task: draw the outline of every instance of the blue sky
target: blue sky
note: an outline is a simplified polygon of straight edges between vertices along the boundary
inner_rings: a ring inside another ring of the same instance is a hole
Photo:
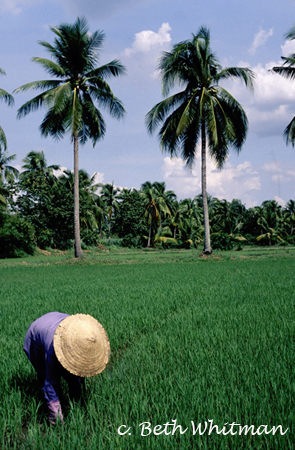
[[[194,0],[110,0],[106,2],[95,0],[0,0],[1,39],[0,66],[7,74],[0,77],[0,86],[10,92],[24,83],[49,77],[41,68],[30,60],[34,56],[49,56],[39,44],[39,40],[53,41],[53,35],[49,28],[65,22],[74,22],[77,16],[85,16],[89,23],[91,31],[103,30],[106,35],[100,65],[118,57],[127,69],[127,76],[109,81],[114,93],[123,101],[127,114],[123,121],[118,122],[104,112],[107,128],[106,136],[93,148],[90,142],[80,149],[80,167],[88,171],[90,175],[97,172],[97,180],[105,183],[114,182],[116,186],[139,188],[144,181],[165,181],[167,188],[174,190],[180,200],[200,193],[200,161],[198,157],[192,171],[188,171],[179,158],[171,159],[160,151],[157,136],[148,136],[144,122],[145,115],[161,98],[161,84],[156,72],[157,61],[161,52],[170,50],[172,45],[191,37],[201,25],[207,26],[211,33],[211,46],[223,66],[251,67],[257,74],[254,94],[249,93],[242,84],[230,82],[226,87],[240,101],[246,112],[249,120],[249,131],[246,143],[238,156],[232,151],[222,171],[218,171],[208,156],[208,192],[215,197],[228,199],[239,198],[248,207],[261,204],[264,200],[275,199],[282,204],[295,197],[295,149],[285,144],[283,130],[295,114],[295,84],[269,71],[274,65],[281,65],[280,57],[295,52],[295,42],[285,42],[284,35],[295,24],[295,0],[222,0],[208,0],[204,2]],[[44,150],[48,164],[58,164],[63,167],[73,169],[73,151],[69,136],[58,142],[50,138],[42,138],[38,129],[46,110],[35,112],[20,120],[16,119],[17,108],[36,93],[15,94],[15,104],[13,108],[0,103],[0,123],[7,136],[9,154],[17,154],[15,164],[19,169],[23,159],[30,150]]]

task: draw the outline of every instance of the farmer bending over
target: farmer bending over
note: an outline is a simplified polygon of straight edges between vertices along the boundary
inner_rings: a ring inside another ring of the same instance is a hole
[[[61,375],[67,381],[69,388],[69,395],[76,400],[81,394],[81,385],[86,377],[93,376],[103,371],[109,359],[110,351],[110,345],[106,332],[99,322],[91,316],[83,314],[70,315],[57,312],[50,312],[39,318],[29,326],[24,343],[24,351],[35,369],[43,390],[49,411],[49,420],[51,424],[55,424],[58,416],[63,421],[60,399],[61,392],[60,383]]]

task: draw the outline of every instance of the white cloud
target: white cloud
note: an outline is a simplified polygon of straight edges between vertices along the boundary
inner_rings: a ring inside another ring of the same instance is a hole
[[[69,169],[66,167],[59,167],[61,168],[57,170],[53,170],[53,172],[55,176],[56,177],[58,178],[60,176],[65,174],[63,173]]]
[[[157,32],[150,30],[145,30],[135,34],[134,40],[131,47],[125,49],[121,55],[122,62],[128,67],[128,72],[134,79],[134,83],[143,82],[142,79],[154,80],[158,78],[158,73],[156,69],[159,56],[162,50],[163,51],[169,50],[170,46],[171,38],[169,31],[171,30],[169,23],[163,23]]]
[[[293,40],[287,40],[281,47],[282,51],[282,55],[284,56],[288,56],[295,53],[295,41]]]
[[[274,200],[278,202],[277,203],[283,207],[286,205],[286,201],[277,196],[276,197],[275,195]]]
[[[159,29],[157,33],[153,31],[149,30],[145,30],[135,34],[135,38],[131,48],[125,48],[124,52],[126,56],[131,56],[131,55],[139,52],[148,53],[156,47],[157,48],[161,47],[164,43],[168,43],[172,40],[169,32],[171,29],[169,23],[163,23]]]
[[[251,131],[253,131],[262,136],[278,135],[282,135],[283,131],[294,115],[295,83],[271,71],[274,66],[280,66],[281,62],[273,61],[264,65],[260,64],[252,68],[256,75],[253,95],[246,89],[244,84],[236,80],[228,81],[223,84],[240,103],[246,111]],[[250,64],[242,62],[237,65],[240,67],[250,67]]]
[[[248,206],[252,206],[256,202],[253,198],[253,191],[259,191],[261,187],[259,174],[254,169],[251,162],[247,161],[238,165],[235,165],[227,161],[221,171],[216,169],[214,162],[209,158],[207,158],[207,190],[209,194],[220,199],[226,199],[230,201],[234,198],[243,198],[246,202]],[[187,197],[193,198],[201,192],[201,177],[200,158],[198,158],[192,170],[186,169],[185,165],[180,158],[171,158],[167,157],[163,159],[162,173],[168,189],[174,190],[180,200]]]
[[[95,175],[94,180],[94,184],[103,183],[104,177],[104,173],[96,172]],[[90,175],[92,176],[95,174]]]
[[[262,167],[263,170],[267,172],[274,172],[279,173],[277,172],[282,172],[282,170],[278,165],[276,162],[270,162],[272,161],[265,163]]]
[[[273,28],[271,28],[268,32],[264,30],[260,27],[260,28],[259,32],[255,35],[253,42],[249,50],[248,50],[250,54],[254,54],[256,52],[257,48],[263,46],[269,38],[270,37],[273,35]]]
[[[295,168],[292,170],[286,170],[286,175],[291,178],[294,178],[295,180]]]

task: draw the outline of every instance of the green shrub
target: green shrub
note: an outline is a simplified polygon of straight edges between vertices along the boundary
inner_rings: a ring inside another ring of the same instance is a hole
[[[123,247],[134,248],[140,248],[142,247],[142,243],[140,238],[139,237],[135,237],[130,233],[131,234],[127,234],[122,240],[122,245]]]
[[[5,214],[0,217],[0,258],[7,258],[22,257],[28,254],[33,255],[36,247],[35,240],[35,235],[33,226],[31,224],[15,215]]]
[[[211,235],[211,243],[212,249],[219,250],[231,250],[234,246],[234,242],[230,235],[229,235],[225,233],[214,233],[212,234]]]
[[[248,233],[244,236],[247,240],[247,245],[257,245],[256,237]]]

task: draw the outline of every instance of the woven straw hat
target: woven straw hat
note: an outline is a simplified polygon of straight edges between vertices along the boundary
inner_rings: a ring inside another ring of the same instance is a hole
[[[110,353],[110,346],[107,334],[102,326],[96,319],[89,315],[81,314],[77,314],[66,317],[58,326],[55,332],[53,343],[56,356],[62,366],[72,374],[82,377],[90,377],[100,373],[104,370],[109,359]]]

